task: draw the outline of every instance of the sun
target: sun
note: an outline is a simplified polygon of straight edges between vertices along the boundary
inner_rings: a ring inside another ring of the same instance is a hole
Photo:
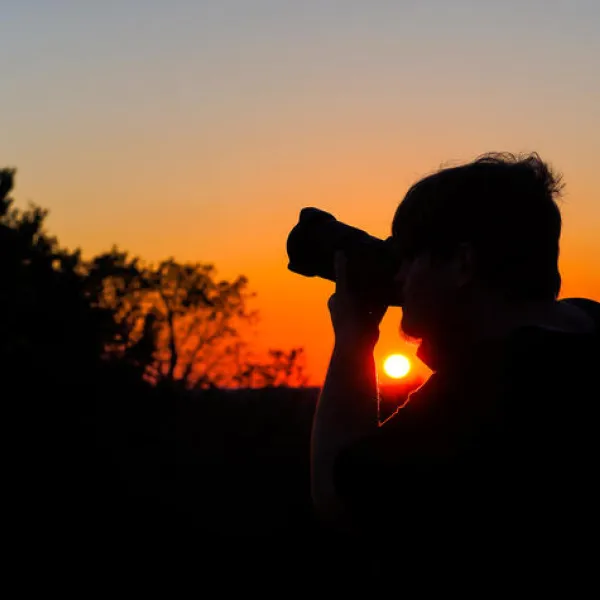
[[[399,379],[405,377],[409,372],[411,367],[409,359],[405,356],[401,354],[392,354],[385,359],[384,368],[385,373],[390,377],[394,379]]]

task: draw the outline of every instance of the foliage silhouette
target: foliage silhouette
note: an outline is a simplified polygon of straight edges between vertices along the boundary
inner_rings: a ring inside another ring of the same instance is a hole
[[[64,374],[68,371],[69,381],[86,381],[101,360],[103,343],[115,335],[115,324],[110,312],[94,304],[88,292],[85,270],[79,250],[71,252],[60,247],[56,238],[49,235],[44,228],[47,211],[33,205],[25,210],[15,209],[9,195],[13,187],[14,170],[0,170],[0,269],[2,275],[2,288],[0,292],[0,353],[5,371],[16,376],[24,368],[28,374],[42,374],[45,378],[65,380]]]
[[[144,379],[154,384],[169,382],[187,389],[226,387],[260,387],[278,385],[306,385],[303,349],[296,348],[289,351],[271,350],[266,361],[257,361],[241,334],[257,323],[258,313],[248,308],[248,302],[254,295],[248,291],[248,280],[241,275],[233,281],[217,280],[215,266],[199,263],[180,263],[171,258],[156,266],[143,264],[137,257],[132,258],[114,246],[111,251],[93,259],[88,267],[88,278],[98,307],[109,310],[114,314],[119,333],[105,347],[106,356],[115,357],[137,370]]]
[[[58,240],[45,231],[46,210],[33,205],[26,210],[15,209],[9,195],[13,186],[15,170],[3,168],[0,172],[0,243],[3,250],[0,260],[3,277],[0,308],[2,314],[0,351],[5,360],[13,360],[19,364],[33,364],[42,361],[49,372],[62,373],[66,367],[73,376],[89,377],[88,369],[98,368],[98,361],[110,361],[152,383],[169,382],[191,389],[219,387],[301,386],[306,384],[304,351],[300,348],[272,349],[260,360],[242,337],[258,320],[257,312],[249,309],[248,304],[253,295],[248,289],[248,279],[241,275],[232,281],[217,280],[215,266],[201,263],[180,263],[171,258],[156,265],[147,265],[115,247],[87,262],[83,261],[79,249],[71,252],[59,246]]]
[[[331,574],[331,555],[343,556],[339,567],[346,569],[352,557],[313,520],[309,494],[309,439],[317,388],[288,389],[306,384],[303,348],[271,349],[266,356],[256,356],[243,334],[256,323],[257,315],[247,308],[251,295],[245,278],[218,282],[213,266],[198,263],[182,264],[170,259],[152,267],[116,248],[85,262],[79,250],[67,251],[45,229],[47,211],[33,205],[19,211],[11,199],[15,170],[0,169],[0,367],[3,371],[3,406],[14,410],[11,446],[18,455],[15,490],[20,490],[19,510],[27,514],[20,537],[37,540],[49,566],[55,550],[52,540],[60,539],[62,547],[74,549],[68,555],[71,574],[89,572],[88,556],[107,550],[113,560],[119,557],[129,566],[133,560],[164,567],[180,547],[189,558],[190,549],[211,545],[210,575],[218,576],[220,555],[236,561],[236,570],[264,587],[260,570],[267,563],[283,578],[314,570],[320,554]],[[213,541],[230,538],[267,537],[276,542],[257,555],[253,543],[227,546],[222,555]],[[308,554],[301,540],[320,540]],[[259,389],[222,390],[218,386],[234,387]]]

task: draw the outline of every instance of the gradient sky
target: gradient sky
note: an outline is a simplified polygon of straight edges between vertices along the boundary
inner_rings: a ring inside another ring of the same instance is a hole
[[[49,228],[68,247],[81,247],[88,257],[116,244],[153,262],[168,257],[214,263],[223,277],[247,274],[262,316],[256,340],[260,347],[305,346],[314,384],[322,379],[333,340],[326,304],[334,284],[300,277],[286,270],[285,240],[303,205],[318,206],[375,235],[387,237],[394,209],[411,182],[445,164],[467,160],[489,150],[536,151],[564,174],[566,186],[562,251],[563,295],[600,298],[600,181],[600,3],[595,0],[450,0],[224,0],[208,1],[103,0],[0,0],[0,46],[3,58],[1,106],[0,164],[18,168],[15,196],[23,207],[28,199],[50,209]],[[378,358],[393,350],[414,352],[398,339],[399,308],[385,316]]]

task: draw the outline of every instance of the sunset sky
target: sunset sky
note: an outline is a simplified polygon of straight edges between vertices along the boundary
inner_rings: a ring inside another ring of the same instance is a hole
[[[467,160],[489,150],[537,151],[564,175],[566,185],[562,250],[563,296],[585,296],[600,300],[600,3],[596,0],[225,0],[103,0],[0,0],[0,45],[3,59],[1,105],[0,165],[18,168],[15,195],[22,207],[30,200],[51,210],[48,227],[67,247],[81,247],[88,257],[115,244],[151,261],[167,258],[214,263],[223,278],[247,274],[262,316],[255,342],[261,347],[305,346],[312,383],[321,383],[333,340],[326,303],[334,287],[330,282],[306,279],[287,271],[286,238],[302,206],[317,206],[379,237],[388,236],[393,211],[412,182],[445,164]],[[384,319],[377,360],[391,352],[415,353],[398,338],[399,309],[392,309]]]

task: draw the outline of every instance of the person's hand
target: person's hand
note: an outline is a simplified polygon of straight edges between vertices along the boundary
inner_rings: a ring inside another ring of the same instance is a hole
[[[387,310],[387,306],[373,302],[366,303],[358,298],[349,288],[348,281],[347,259],[343,252],[337,251],[335,257],[335,266],[336,286],[335,293],[329,298],[328,305],[336,341],[345,344],[365,343],[375,345],[379,337],[379,325]]]

